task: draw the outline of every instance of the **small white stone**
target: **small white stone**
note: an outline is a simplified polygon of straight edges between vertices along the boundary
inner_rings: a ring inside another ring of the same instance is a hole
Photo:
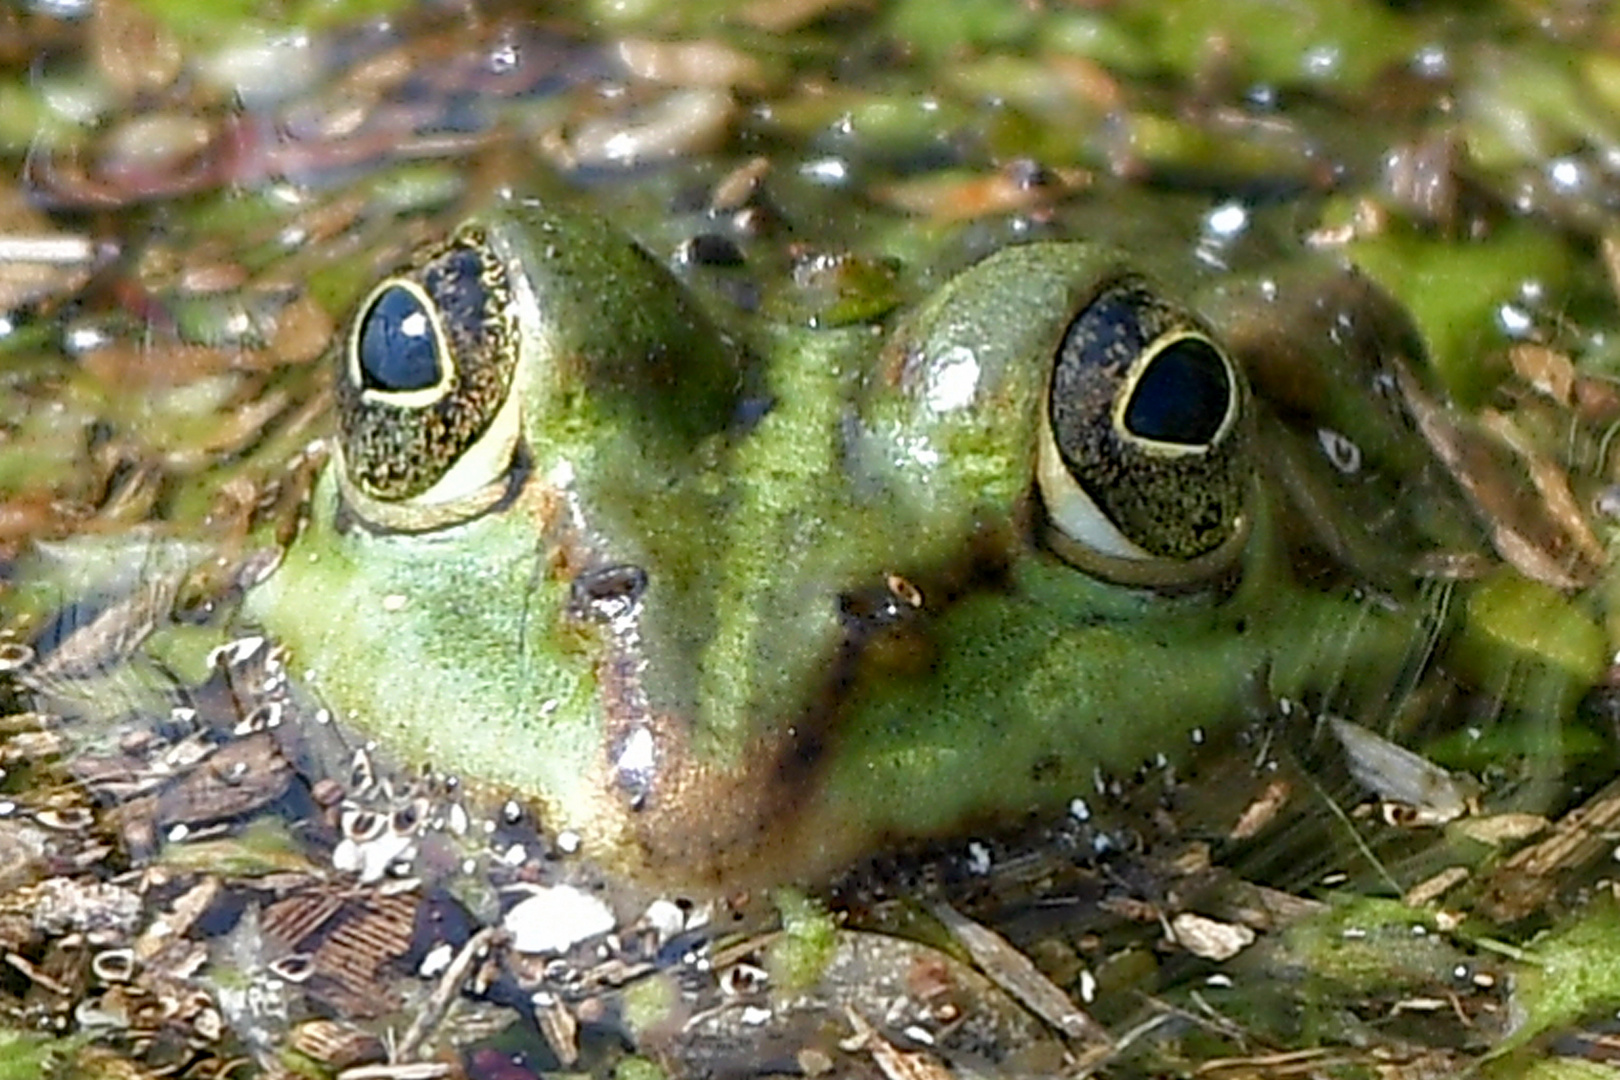
[[[613,912],[602,900],[573,886],[537,887],[532,894],[505,914],[501,925],[512,935],[512,948],[517,952],[535,954],[558,954],[587,939],[611,931],[616,924]]]
[[[359,847],[352,839],[344,838],[334,847],[332,855],[332,864],[335,869],[341,872],[350,873],[358,871],[362,863]]]
[[[395,861],[404,857],[413,850],[413,838],[385,831],[374,838],[359,843],[349,838],[342,839],[334,848],[332,859],[333,867],[341,872],[357,873],[362,883],[373,883],[382,879],[388,869]]]
[[[685,927],[685,913],[680,906],[669,900],[661,898],[650,903],[643,916],[644,921],[656,932],[660,940],[666,940],[681,932]]]
[[[441,943],[433,948],[423,959],[419,967],[418,976],[425,978],[432,978],[443,972],[449,965],[454,955],[454,951],[448,943]]]

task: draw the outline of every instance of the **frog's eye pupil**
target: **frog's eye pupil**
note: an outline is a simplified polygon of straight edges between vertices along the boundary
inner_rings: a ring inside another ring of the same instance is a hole
[[[1235,391],[1227,364],[1209,341],[1191,334],[1172,341],[1159,350],[1137,380],[1123,414],[1124,428],[1132,435],[1155,442],[1196,447],[1208,446],[1216,437],[1229,416]]]
[[[1044,534],[1055,551],[1079,567],[1112,580],[1136,584],[1183,584],[1212,579],[1231,567],[1248,534],[1248,501],[1254,473],[1243,422],[1244,389],[1239,369],[1193,313],[1160,296],[1144,281],[1125,277],[1097,293],[1070,323],[1053,359],[1037,463],[1037,482],[1050,529]]]
[[[431,318],[418,295],[410,289],[395,285],[384,289],[377,295],[362,317],[357,340],[358,364],[366,388],[384,391],[415,391],[433,388],[440,381],[442,370],[439,343]]]

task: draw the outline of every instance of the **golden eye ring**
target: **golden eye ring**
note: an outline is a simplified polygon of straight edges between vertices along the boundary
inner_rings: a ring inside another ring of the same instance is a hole
[[[516,391],[519,339],[506,271],[483,228],[468,225],[444,243],[425,250],[411,266],[376,285],[361,304],[345,342],[337,388],[339,480],[347,503],[365,522],[391,529],[421,529],[464,520],[493,504],[504,494],[517,449],[519,395]]]
[[[1247,391],[1236,365],[1196,316],[1164,300],[1140,279],[1122,277],[1098,289],[1069,324],[1055,352],[1038,431],[1037,486],[1047,513],[1049,545],[1061,556],[1090,573],[1127,584],[1175,586],[1211,579],[1232,565],[1247,541],[1255,486],[1247,419]]]

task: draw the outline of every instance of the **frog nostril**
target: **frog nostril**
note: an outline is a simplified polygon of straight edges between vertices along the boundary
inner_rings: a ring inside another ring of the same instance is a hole
[[[914,617],[924,608],[924,598],[920,589],[908,579],[898,574],[890,573],[881,585],[842,593],[839,599],[839,613],[846,630],[861,637],[884,628],[900,624]]]
[[[646,572],[640,567],[627,564],[617,564],[583,572],[574,579],[570,592],[569,609],[578,617],[605,622],[627,615],[636,607],[648,584]]]
[[[364,389],[387,391],[414,391],[432,388],[440,382],[443,372],[439,335],[423,299],[412,289],[395,283],[379,292],[362,316],[357,339],[358,366]]]
[[[682,243],[677,252],[677,256],[681,261],[690,265],[734,267],[744,265],[746,260],[743,253],[734,241],[720,234],[705,233],[692,236]]]

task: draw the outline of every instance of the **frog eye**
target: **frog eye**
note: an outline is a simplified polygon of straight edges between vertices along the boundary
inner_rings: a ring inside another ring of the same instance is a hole
[[[1132,584],[1171,585],[1200,581],[1229,567],[1247,536],[1253,468],[1247,449],[1244,384],[1232,360],[1197,319],[1153,294],[1143,283],[1128,279],[1103,288],[1070,323],[1057,350],[1042,418],[1037,479],[1051,526],[1050,541],[1059,554],[1090,572]]]
[[[517,338],[505,274],[480,230],[468,228],[421,256],[413,267],[384,280],[362,301],[346,343],[338,389],[340,473],[348,499],[362,517],[397,528],[459,519],[497,499],[511,470],[518,436],[512,390]]]
[[[391,280],[379,287],[363,308],[357,323],[354,352],[359,380],[366,389],[386,394],[400,395],[411,392],[429,391],[428,403],[442,395],[453,381],[454,363],[432,298],[412,281]]]

